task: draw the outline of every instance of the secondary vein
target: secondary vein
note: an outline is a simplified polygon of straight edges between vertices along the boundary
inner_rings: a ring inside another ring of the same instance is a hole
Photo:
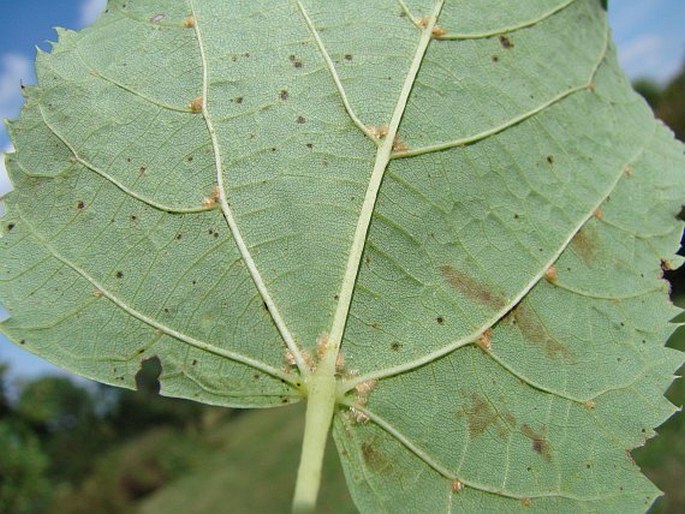
[[[245,265],[248,270],[269,313],[288,349],[291,353],[300,372],[304,374],[309,370],[303,356],[294,340],[265,284],[250,252],[245,243],[227,199],[223,176],[223,169],[221,152],[216,131],[208,110],[209,81],[208,76],[208,65],[203,36],[193,0],[189,0],[191,12],[195,21],[194,26],[202,63],[202,102],[201,111],[206,123],[213,147],[219,196],[218,200],[224,217]]]
[[[62,263],[93,285],[96,291],[116,305],[125,312],[136,319],[160,331],[169,336],[184,342],[198,349],[220,356],[225,357],[236,362],[246,365],[291,384],[293,383],[293,377],[269,365],[243,355],[217,347],[209,343],[194,338],[169,327],[138,311],[112,293],[80,267],[63,256],[46,240],[42,237],[26,219],[21,219],[27,227],[29,232],[54,258]]]

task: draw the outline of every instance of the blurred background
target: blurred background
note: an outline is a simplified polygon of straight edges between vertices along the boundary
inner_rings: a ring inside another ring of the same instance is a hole
[[[224,511],[230,505],[232,512],[288,512],[302,430],[302,410],[294,408],[257,412],[246,412],[215,408],[158,396],[159,361],[148,360],[136,378],[139,392],[114,389],[72,375],[13,345],[0,335],[0,512],[10,514],[49,513],[60,514],[187,513],[200,514]],[[635,87],[679,138],[685,141],[685,3],[681,0],[615,0],[609,2],[610,21],[622,64]],[[0,39],[0,118],[17,118],[22,100],[19,85],[34,83],[33,63],[36,45],[47,50],[47,41],[56,39],[52,26],[77,29],[92,23],[105,6],[107,0],[0,0],[0,20],[4,21]],[[632,454],[645,473],[666,493],[652,512],[685,513],[685,415],[678,413],[659,429],[660,436]],[[329,452],[321,501],[322,512],[354,512],[336,456]],[[668,272],[674,302],[685,307],[685,273]],[[677,380],[667,393],[671,401],[681,408],[685,400],[685,381]],[[667,344],[685,351],[685,327],[680,327]],[[4,127],[0,127],[0,152],[12,150]],[[0,196],[11,188],[0,162]],[[269,485],[265,494],[255,495],[255,484]],[[7,314],[0,309],[0,319]]]

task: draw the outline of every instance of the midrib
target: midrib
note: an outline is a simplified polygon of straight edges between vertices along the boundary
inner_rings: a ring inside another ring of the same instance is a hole
[[[384,142],[378,149],[372,173],[359,216],[339,295],[339,301],[334,316],[328,340],[329,351],[339,352],[350,309],[352,297],[371,220],[385,171],[391,159],[393,148],[399,127],[407,105],[408,100],[428,47],[432,38],[432,33],[444,4],[444,0],[439,0],[436,4],[430,17],[425,25],[409,70],[406,77],[393,113]]]

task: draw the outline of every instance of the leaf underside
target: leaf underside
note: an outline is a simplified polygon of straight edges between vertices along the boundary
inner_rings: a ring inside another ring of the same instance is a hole
[[[662,395],[683,357],[663,345],[677,311],[671,304],[661,266],[674,266],[682,225],[676,218],[685,192],[683,148],[653,116],[619,70],[600,0],[549,0],[534,2],[393,0],[330,2],[319,0],[272,2],[201,0],[115,0],[94,26],[77,33],[62,30],[51,52],[37,55],[38,86],[28,88],[21,118],[8,125],[17,151],[5,159],[15,190],[4,199],[8,211],[2,221],[0,298],[12,315],[1,328],[16,343],[86,377],[132,389],[142,361],[155,355],[162,361],[162,394],[233,407],[273,407],[303,399],[301,370],[315,364],[318,336],[343,329],[339,382],[346,391],[334,418],[334,435],[354,501],[363,512],[645,511],[659,493],[631,460],[629,450],[643,443],[674,409]]]

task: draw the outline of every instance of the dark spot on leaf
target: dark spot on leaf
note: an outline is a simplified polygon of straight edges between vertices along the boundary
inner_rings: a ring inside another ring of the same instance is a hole
[[[306,121],[306,119],[302,116],[298,116],[296,120],[296,122],[300,124],[304,124]]]
[[[492,57],[492,61],[496,63],[499,62],[499,57],[497,55],[493,55]]]
[[[277,150],[277,148],[275,147],[271,147],[271,152],[276,152]]]
[[[548,332],[538,316],[534,311],[520,303],[512,312],[513,320],[521,332],[525,340],[541,347],[547,356],[551,358],[562,358],[571,362],[575,361],[573,354],[563,344],[549,336]]]
[[[532,440],[532,450],[541,455],[545,460],[550,461],[550,453],[549,442],[545,439],[543,435],[536,432],[527,424],[523,424],[521,428],[523,435]]]
[[[518,219],[520,218],[519,214],[514,214],[514,219]]]
[[[13,230],[15,226],[15,224],[13,223],[9,223],[7,226],[7,231],[9,232]]]
[[[391,345],[391,349],[396,352],[400,350],[401,348],[401,344],[397,342],[393,342]]]
[[[193,359],[191,363],[192,366],[198,365],[197,364],[198,361],[195,359]]]
[[[120,279],[123,278],[124,275],[122,271],[117,271],[116,274],[116,278]]]
[[[473,300],[483,304],[494,309],[498,309],[504,306],[504,300],[490,291],[488,287],[479,283],[467,275],[461,273],[451,266],[447,265],[441,268],[442,275],[452,287]]]
[[[498,413],[486,397],[472,392],[468,406],[462,406],[462,410],[457,416],[466,415],[470,434],[473,437],[481,435],[490,427],[494,427],[500,437],[505,438],[515,424],[515,420],[511,414],[502,407]]]
[[[288,100],[289,96],[289,95],[288,91],[284,89],[285,90],[281,90],[279,94],[279,98],[283,101],[284,101]]]
[[[139,168],[139,172],[141,175],[145,173],[146,171],[146,167],[144,166],[142,166]]]
[[[176,235],[176,239],[178,240],[181,240],[183,236],[181,233],[179,233]]]
[[[132,221],[137,221],[137,219],[138,219],[136,215],[131,215],[130,218]]]
[[[251,56],[252,55],[248,52],[246,52],[243,54],[245,58],[250,58]]]
[[[236,103],[241,104],[243,101],[244,97],[240,96],[238,97],[236,97],[235,100]]]
[[[334,295],[334,300],[337,300],[335,301],[339,300],[339,295],[337,294]]]
[[[84,209],[85,205],[84,201],[79,201],[77,204],[77,209],[82,210],[80,209]]]
[[[373,329],[378,330],[382,327],[381,326],[378,322],[371,322],[370,325]]]
[[[443,324],[444,322],[444,318],[441,316],[440,316],[436,318],[437,323],[439,324]]]
[[[192,162],[194,158],[193,156],[189,156],[187,159],[188,162]]]
[[[352,61],[353,59],[353,58],[352,54],[345,54],[345,57],[344,55],[345,60]]]
[[[26,344],[26,340],[25,339],[21,339],[23,340],[20,340],[19,344],[21,345],[25,345]]]
[[[594,258],[597,246],[597,237],[590,227],[586,225],[580,230],[576,234],[571,241],[571,245],[575,253],[584,261],[586,265],[590,265]]]
[[[140,355],[141,354],[145,353],[146,349],[145,351],[145,348],[140,348],[142,349],[139,349],[137,353]]]
[[[502,47],[508,50],[514,47],[513,43],[509,37],[505,35],[501,35],[499,38],[500,43]]]
[[[547,162],[551,165],[554,164],[554,157],[552,155],[548,155],[546,158]]]
[[[298,68],[302,68],[303,66],[303,62],[294,55],[292,53],[290,56],[289,54],[289,59],[292,63],[294,67]]]
[[[306,147],[309,149],[312,149],[313,147],[313,143],[306,143]]]

